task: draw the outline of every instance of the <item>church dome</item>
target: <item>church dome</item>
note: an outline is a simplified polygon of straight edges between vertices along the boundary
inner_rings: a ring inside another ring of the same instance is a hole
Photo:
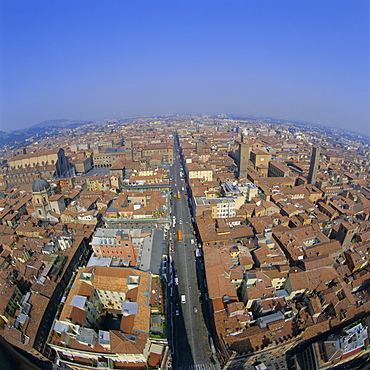
[[[32,192],[40,192],[51,189],[50,188],[50,184],[44,179],[39,175],[34,183],[33,182],[32,188]]]

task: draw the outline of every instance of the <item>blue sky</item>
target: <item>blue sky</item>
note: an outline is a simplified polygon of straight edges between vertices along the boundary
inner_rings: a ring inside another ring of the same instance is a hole
[[[181,113],[216,113],[257,115],[313,122],[351,130],[370,135],[370,2],[366,0],[347,1],[337,0],[214,0],[208,1],[162,0],[1,0],[0,6],[0,130],[6,130],[28,127],[44,120],[63,118],[92,120],[146,114]]]

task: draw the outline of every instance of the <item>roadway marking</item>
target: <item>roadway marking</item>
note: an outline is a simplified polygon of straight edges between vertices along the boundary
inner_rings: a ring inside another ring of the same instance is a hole
[[[216,370],[216,366],[213,364],[193,364],[195,365],[183,366],[176,367],[176,370]]]

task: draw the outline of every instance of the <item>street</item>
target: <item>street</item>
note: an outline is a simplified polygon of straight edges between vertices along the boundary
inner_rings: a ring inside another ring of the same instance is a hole
[[[197,245],[188,204],[187,189],[180,161],[177,157],[170,171],[172,182],[172,215],[173,219],[170,246],[170,259],[173,266],[166,271],[173,274],[168,278],[172,297],[170,303],[172,334],[170,341],[173,351],[173,364],[176,369],[216,369],[211,348],[208,331],[203,316],[204,293],[201,289],[204,279],[204,270],[202,260],[194,255]],[[176,153],[178,153],[178,148],[176,144]],[[182,234],[182,241],[178,236]],[[182,231],[178,235],[178,230]]]

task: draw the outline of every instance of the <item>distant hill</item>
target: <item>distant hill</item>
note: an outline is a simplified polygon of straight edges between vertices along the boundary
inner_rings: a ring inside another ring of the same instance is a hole
[[[79,126],[92,123],[93,121],[74,120],[62,119],[56,119],[54,120],[50,120],[44,121],[33,126],[28,128],[16,130],[6,131],[0,131],[0,146],[6,145],[10,146],[10,149],[18,148],[29,144],[28,140],[31,138],[36,138],[38,139],[48,135],[52,132],[58,134],[59,130],[68,129],[72,129]]]
[[[72,128],[80,126],[86,124],[92,123],[92,121],[77,120],[61,119],[56,119],[52,120],[47,120],[32,126],[31,128],[45,128],[49,127],[62,128]]]

